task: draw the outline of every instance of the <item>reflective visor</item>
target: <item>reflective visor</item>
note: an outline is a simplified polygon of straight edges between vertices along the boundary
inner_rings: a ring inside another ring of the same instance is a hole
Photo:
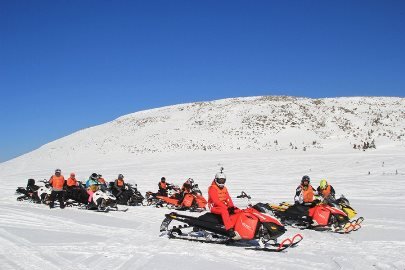
[[[221,178],[220,178],[216,180],[218,184],[225,184],[226,180],[227,179]]]

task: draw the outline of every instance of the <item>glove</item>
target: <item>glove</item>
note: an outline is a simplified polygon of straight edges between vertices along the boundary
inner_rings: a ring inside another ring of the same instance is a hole
[[[231,215],[235,214],[235,212],[236,208],[234,207],[229,207],[228,209],[228,213]]]

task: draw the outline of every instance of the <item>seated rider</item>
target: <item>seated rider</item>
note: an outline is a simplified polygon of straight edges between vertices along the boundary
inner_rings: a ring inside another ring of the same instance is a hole
[[[317,187],[317,191],[318,195],[327,200],[332,199],[330,200],[335,200],[335,191],[333,187],[334,186],[329,185],[326,179],[322,179],[318,188]]]
[[[97,180],[98,175],[96,174],[98,173],[92,173],[88,180],[86,182],[87,193],[89,194],[88,201],[88,203],[91,203],[93,198],[93,194],[98,190],[98,186],[99,184]]]
[[[116,179],[114,183],[114,188],[119,192],[116,195],[117,198],[120,197],[125,190],[125,186],[124,177],[122,174],[119,174],[117,179]]]
[[[98,173],[98,181],[101,186],[101,187],[106,188],[107,188],[107,184],[105,180],[100,173],[99,175]]]
[[[162,177],[160,182],[158,184],[159,189],[157,195],[159,196],[163,196],[167,197],[168,195],[168,190],[170,186],[171,185],[166,182],[166,178],[164,177]]]
[[[240,239],[240,235],[232,229],[234,225],[231,220],[230,215],[234,214],[238,209],[235,207],[226,187],[225,188],[226,177],[223,172],[223,168],[221,168],[221,172],[217,173],[211,185],[208,190],[208,203],[211,213],[221,215],[225,228],[229,232],[229,236],[234,239]]]
[[[310,185],[310,180],[309,176],[305,175],[304,175],[301,180],[301,184],[297,187],[295,196],[294,198],[295,204],[297,204],[305,206],[312,206],[315,198],[316,192],[314,188]]]
[[[180,193],[176,194],[176,198],[180,201],[177,203],[181,204],[183,202],[185,195],[191,193],[192,188],[192,184],[189,179],[185,182],[184,182]]]
[[[75,173],[71,172],[73,173],[70,173],[70,177],[67,180],[67,188],[68,190],[74,188],[78,186],[77,179],[75,177]]]

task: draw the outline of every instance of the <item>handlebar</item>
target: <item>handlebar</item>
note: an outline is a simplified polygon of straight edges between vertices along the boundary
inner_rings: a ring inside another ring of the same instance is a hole
[[[251,196],[247,195],[243,190],[240,195],[237,196],[237,198],[244,198],[251,199]]]

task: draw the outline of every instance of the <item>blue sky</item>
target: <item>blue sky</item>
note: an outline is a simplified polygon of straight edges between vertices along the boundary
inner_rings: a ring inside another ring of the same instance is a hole
[[[221,1],[217,0],[199,1],[61,1],[6,1],[0,2],[0,162],[32,150],[46,143],[81,129],[110,121],[124,114],[165,105],[230,97],[264,95],[288,95],[312,97],[357,96],[405,96],[405,1]]]

